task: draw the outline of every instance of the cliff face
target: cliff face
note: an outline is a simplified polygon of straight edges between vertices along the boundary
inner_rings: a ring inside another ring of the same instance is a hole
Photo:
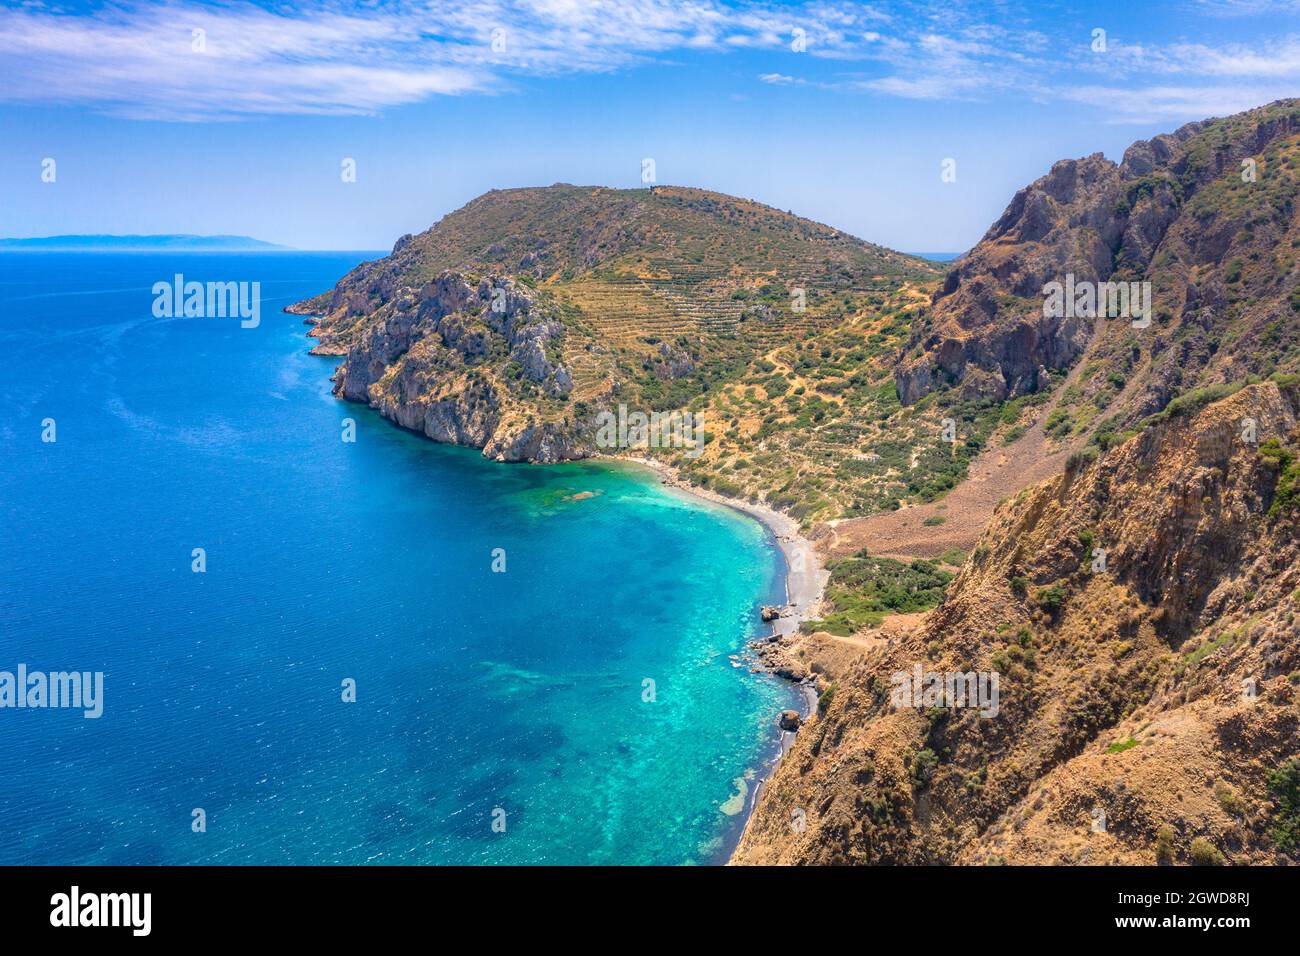
[[[1297,153],[1300,148],[1300,101],[1288,100],[1225,119],[1199,122],[1130,147],[1118,165],[1099,155],[1056,163],[1047,175],[1021,190],[979,243],[947,275],[933,302],[933,320],[918,326],[895,379],[901,401],[911,405],[935,389],[956,383],[967,396],[1001,400],[1038,391],[1047,371],[1064,370],[1078,359],[1094,334],[1110,341],[1100,348],[1108,373],[1141,378],[1147,394],[1134,407],[1137,415],[1156,411],[1177,392],[1207,381],[1224,381],[1293,355],[1294,340],[1279,349],[1264,330],[1292,313],[1286,298],[1295,281]],[[1151,282],[1153,326],[1137,337],[1126,320],[1044,315],[1044,285],[1064,281],[1068,273],[1077,283]],[[1257,339],[1254,351],[1232,358],[1218,354],[1218,344],[1244,334]]]
[[[806,725],[767,787],[734,860],[738,863],[1154,863],[1161,827],[1168,860],[1186,860],[1194,838],[1206,840],[1234,863],[1280,862],[1290,853],[1270,834],[1280,812],[1269,791],[1269,774],[1300,754],[1300,518],[1295,499],[1300,403],[1296,385],[1256,384],[1200,409],[1189,402],[1095,460],[1081,459],[1061,475],[1002,505],[943,602],[918,629],[880,643],[838,682],[826,711]],[[893,674],[923,672],[999,672],[1000,708],[991,718],[964,708],[898,706],[891,698]]]
[[[531,291],[502,276],[488,276],[473,284],[461,273],[446,272],[421,287],[392,286],[380,307],[366,313],[364,323],[326,320],[315,328],[323,346],[346,355],[334,377],[336,396],[370,404],[387,418],[438,441],[480,448],[486,456],[505,461],[555,462],[589,456],[592,450],[582,436],[582,424],[563,414],[562,405],[573,389],[572,377],[558,358],[564,344],[565,327]]]

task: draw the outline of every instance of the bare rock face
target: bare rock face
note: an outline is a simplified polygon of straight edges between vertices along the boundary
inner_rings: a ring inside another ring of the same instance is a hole
[[[695,370],[695,364],[689,353],[682,349],[673,347],[664,341],[658,344],[656,359],[654,363],[654,374],[661,379],[668,380],[680,378]]]
[[[1123,335],[1123,321],[1044,315],[1044,285],[1072,276],[1077,283],[1150,281],[1161,320],[1186,312],[1208,332],[1229,318],[1189,278],[1194,267],[1223,266],[1235,255],[1257,259],[1275,246],[1277,237],[1260,236],[1250,245],[1258,212],[1220,204],[1220,213],[1191,200],[1276,142],[1300,132],[1300,112],[1295,101],[1284,101],[1225,120],[1189,124],[1176,132],[1133,144],[1118,165],[1099,154],[1055,163],[1046,175],[1018,192],[980,242],[952,268],[933,301],[931,320],[918,326],[894,376],[901,402],[912,405],[936,388],[975,379],[964,397],[1012,398],[1038,389],[1038,370],[1063,371],[1074,363],[1095,333]],[[1277,296],[1277,290],[1261,281],[1257,297]]]
[[[445,272],[420,288],[397,286],[377,294],[382,303],[357,322],[346,308],[327,314],[313,333],[336,350],[346,345],[345,359],[334,375],[334,394],[351,401],[366,402],[395,423],[441,442],[482,448],[484,455],[502,461],[559,462],[591,455],[583,424],[565,416],[546,421],[538,420],[538,397],[564,400],[573,389],[572,376],[559,360],[566,329],[526,287],[502,276],[488,276],[473,284],[458,272]]]

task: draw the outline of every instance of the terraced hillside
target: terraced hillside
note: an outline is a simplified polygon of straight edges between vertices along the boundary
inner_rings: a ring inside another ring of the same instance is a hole
[[[853,508],[853,493],[840,486],[873,461],[866,449],[879,424],[852,419],[893,413],[890,357],[903,343],[939,279],[936,265],[867,243],[828,227],[746,200],[678,187],[624,190],[561,186],[489,192],[419,235],[400,238],[390,256],[355,268],[331,291],[290,309],[317,317],[318,353],[343,355],[336,391],[344,397],[373,404],[390,417],[440,440],[474,445],[501,459],[560,460],[608,450],[655,456],[685,466],[698,481],[754,497],[782,498],[803,514]],[[644,412],[686,410],[703,416],[708,448],[699,458],[674,448],[597,449],[593,424],[598,413],[621,405]],[[833,461],[789,463],[821,454],[823,448],[862,456],[847,472]],[[771,402],[755,444],[743,405]],[[835,361],[826,362],[810,343],[834,340]],[[742,460],[738,449],[753,445],[754,454]]]

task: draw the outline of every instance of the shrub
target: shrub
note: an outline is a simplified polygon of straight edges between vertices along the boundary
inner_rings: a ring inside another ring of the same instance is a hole
[[[1050,613],[1055,614],[1065,602],[1067,595],[1065,590],[1058,583],[1046,588],[1040,589],[1037,594],[1036,599],[1039,606]]]
[[[1293,759],[1267,774],[1267,788],[1277,806],[1268,833],[1277,849],[1292,855],[1300,855],[1300,759]]]
[[[832,683],[819,695],[818,702],[818,713],[822,714],[826,712],[832,704],[834,697],[836,688],[836,684]]]
[[[1157,830],[1155,851],[1157,864],[1164,866],[1173,865],[1175,852],[1174,842],[1175,838],[1175,831],[1170,825],[1164,824]]]
[[[1215,784],[1215,795],[1222,809],[1227,813],[1234,816],[1240,816],[1246,811],[1240,797],[1234,789],[1224,781],[1220,780]]]
[[[1066,469],[1072,472],[1077,471],[1081,468],[1090,464],[1099,458],[1100,453],[1097,447],[1086,447],[1078,451],[1071,453],[1068,457],[1066,463]]]
[[[1073,424],[1069,412],[1060,408],[1056,408],[1048,416],[1044,427],[1047,434],[1056,438],[1062,438],[1071,431]]]
[[[911,769],[912,781],[915,789],[921,790],[928,786],[939,763],[938,755],[932,750],[928,748],[917,751]]]
[[[1029,582],[1028,578],[1024,576],[1015,576],[1010,581],[1010,587],[1013,594],[1022,598],[1027,594]]]
[[[1192,841],[1190,851],[1191,864],[1195,866],[1224,866],[1227,861],[1221,852],[1209,841],[1202,837],[1197,837]]]

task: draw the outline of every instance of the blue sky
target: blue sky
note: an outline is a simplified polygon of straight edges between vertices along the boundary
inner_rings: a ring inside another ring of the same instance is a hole
[[[1190,121],[1300,94],[1300,0],[1172,0],[1168,2],[960,2],[800,3],[640,0],[446,0],[303,3],[17,3],[0,0],[0,236],[170,232],[246,234],[302,248],[379,249],[489,189],[558,182],[638,187],[643,158],[654,158],[658,182],[695,185],[757,199],[893,247],[913,251],[960,251],[975,243],[1017,189],[1061,158],[1100,151],[1117,160],[1129,143]],[[356,160],[356,182],[343,182],[341,163]],[[947,158],[956,160],[956,182],[941,181]],[[55,159],[55,182],[41,181],[46,158]]]

